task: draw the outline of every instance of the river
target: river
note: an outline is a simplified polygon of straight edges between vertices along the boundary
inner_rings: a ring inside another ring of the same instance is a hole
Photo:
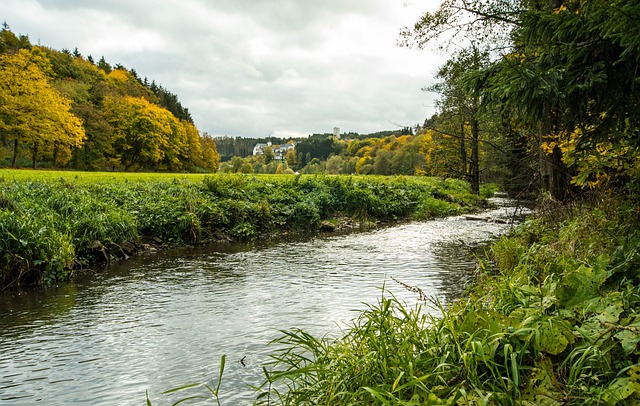
[[[268,359],[268,342],[280,336],[283,329],[302,328],[316,335],[338,334],[366,303],[376,303],[382,295],[382,286],[411,305],[419,299],[392,279],[420,288],[425,293],[446,302],[460,297],[475,265],[474,252],[510,228],[509,224],[462,217],[394,225],[363,232],[309,236],[305,238],[247,244],[226,244],[160,252],[153,255],[141,256],[86,273],[72,282],[52,287],[22,291],[0,292],[0,404],[5,405],[145,405],[145,390],[155,406],[172,404],[180,395],[162,395],[163,391],[191,383],[214,382],[217,377],[221,356],[226,353],[227,361],[221,388],[223,405],[251,404],[253,393],[246,385],[260,383],[262,363]],[[487,218],[505,220],[513,215],[514,209],[507,205],[481,215]]]

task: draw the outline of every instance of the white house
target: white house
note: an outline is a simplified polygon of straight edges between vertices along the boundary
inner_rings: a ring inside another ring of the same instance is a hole
[[[271,146],[273,144],[270,142],[266,143],[258,143],[254,146],[253,151],[253,155],[260,155],[264,154],[264,150],[267,146]]]
[[[253,151],[253,155],[263,155],[264,151],[267,146],[271,147],[274,154],[274,160],[284,160],[287,152],[290,150],[295,149],[295,142],[288,143],[274,146],[273,147],[271,142],[265,143],[257,143],[254,147]]]

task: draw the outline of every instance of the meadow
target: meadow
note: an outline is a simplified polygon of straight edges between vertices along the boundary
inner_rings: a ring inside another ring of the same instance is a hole
[[[3,287],[25,284],[50,284],[71,278],[76,271],[91,265],[126,258],[154,246],[201,244],[213,241],[247,240],[276,237],[284,233],[317,231],[328,222],[338,227],[348,219],[350,223],[362,225],[406,219],[424,219],[457,214],[474,210],[484,201],[478,196],[471,194],[468,184],[460,180],[416,177],[297,175],[181,174],[0,170],[0,280]]]

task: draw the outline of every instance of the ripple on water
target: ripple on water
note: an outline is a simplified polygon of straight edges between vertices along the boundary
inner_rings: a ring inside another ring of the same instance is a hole
[[[162,253],[114,265],[99,275],[55,288],[19,293],[0,292],[0,399],[3,405],[46,404],[139,405],[147,389],[155,405],[169,404],[173,398],[159,395],[162,391],[194,382],[215,381],[221,356],[226,353],[227,363],[222,389],[225,404],[250,403],[251,392],[246,385],[260,383],[262,363],[266,361],[269,349],[266,344],[280,335],[279,330],[301,327],[316,335],[335,334],[355,316],[354,310],[379,300],[383,284],[402,300],[413,304],[418,297],[394,282],[393,278],[446,301],[459,296],[474,265],[472,250],[508,229],[508,225],[458,218],[405,224],[364,232],[253,246],[230,245],[226,251],[213,247]],[[501,209],[488,215],[506,217],[511,214]]]

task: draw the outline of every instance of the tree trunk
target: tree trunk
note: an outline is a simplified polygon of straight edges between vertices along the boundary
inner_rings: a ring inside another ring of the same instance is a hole
[[[550,115],[541,123],[538,140],[539,146],[539,158],[540,178],[542,191],[546,192],[554,199],[561,201],[565,199],[567,195],[568,187],[567,178],[562,161],[562,156],[561,152],[557,146],[549,153],[543,149],[544,143],[548,145],[555,141],[550,135],[552,130],[551,116]]]
[[[53,161],[52,167],[56,168],[58,167],[57,163],[58,149],[58,143],[54,141]]]
[[[38,143],[36,142],[35,141],[32,150],[32,168],[35,169],[36,167],[37,156],[38,148]]]
[[[480,183],[479,147],[479,123],[477,118],[479,111],[479,97],[476,93],[471,100],[471,118],[470,122],[471,130],[471,155],[469,171],[470,173],[470,181],[472,193],[479,195]],[[480,58],[478,49],[474,44],[473,53],[473,69],[480,69]]]
[[[467,167],[467,160],[468,160],[466,147],[465,136],[465,123],[462,119],[461,126],[460,149],[460,155],[462,167],[462,173],[466,178],[469,175]]]
[[[12,168],[16,168],[17,159],[19,142],[17,137],[14,141],[14,150],[12,162]]]
[[[479,154],[479,123],[474,117],[471,121],[471,155],[470,168],[469,168],[471,177],[470,178],[472,193],[479,195],[480,179]]]

